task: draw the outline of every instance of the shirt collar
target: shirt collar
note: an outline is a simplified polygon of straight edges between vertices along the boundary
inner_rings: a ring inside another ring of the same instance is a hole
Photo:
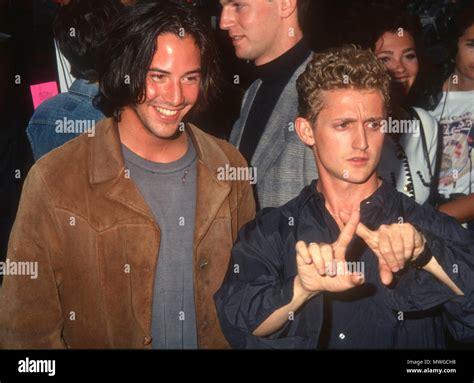
[[[361,214],[360,218],[362,222],[372,228],[379,225],[386,215],[385,212],[390,211],[390,206],[392,205],[396,192],[394,188],[390,186],[387,182],[383,181],[382,183],[375,191],[372,195],[360,202],[360,210]],[[307,195],[306,201],[312,196],[315,204],[321,209],[325,209],[325,199],[323,194],[317,190],[317,180],[314,180],[311,184],[312,194]]]
[[[71,85],[69,89],[69,93],[75,93],[92,99],[93,98],[98,94],[98,85],[95,83],[89,83],[88,81],[81,79],[76,79]]]

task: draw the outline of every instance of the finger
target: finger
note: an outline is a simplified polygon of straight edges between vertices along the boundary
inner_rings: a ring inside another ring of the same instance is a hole
[[[384,285],[390,285],[393,279],[393,274],[390,268],[386,263],[383,258],[379,258],[379,273],[381,280]]]
[[[402,232],[402,224],[395,223],[389,226],[388,229],[388,236],[390,239],[391,246],[396,259],[398,264],[399,269],[403,269],[405,263],[404,254],[404,246]]]
[[[415,229],[414,230],[415,234],[414,235],[414,240],[415,244],[414,249],[415,256],[417,256],[422,253],[426,244],[426,240],[423,235]]]
[[[413,256],[414,251],[415,247],[415,231],[411,225],[405,225],[405,223],[402,227],[403,244],[404,248],[404,258],[405,262],[410,260]]]
[[[298,253],[296,253],[296,262],[298,267],[303,266],[308,266],[308,265],[301,255]]]
[[[320,250],[322,259],[324,260],[325,274],[332,277],[336,275],[335,268],[333,248],[332,246],[328,244],[323,243],[321,244],[320,245]]]
[[[305,242],[303,241],[298,241],[296,244],[295,248],[296,248],[297,255],[301,257],[301,258],[305,264],[310,264],[312,263],[312,259],[307,246]]]
[[[388,230],[383,224],[379,229],[379,251],[385,261],[390,268],[392,272],[396,272],[399,270],[399,266],[398,261],[393,250],[391,241]]]
[[[308,249],[314,265],[319,274],[322,276],[326,274],[325,263],[321,255],[320,247],[318,244],[314,243],[310,243],[308,247]]]
[[[366,242],[369,247],[373,248],[373,249],[378,247],[378,243],[379,237],[378,232],[373,231],[369,229],[361,222],[360,221],[357,227],[356,234]]]
[[[355,286],[363,284],[365,281],[364,275],[361,273],[355,273],[350,275],[350,282]]]
[[[345,254],[347,247],[352,240],[357,229],[359,223],[360,217],[360,211],[354,210],[351,214],[349,219],[342,230],[340,234],[338,239],[334,245],[336,259],[345,259]]]

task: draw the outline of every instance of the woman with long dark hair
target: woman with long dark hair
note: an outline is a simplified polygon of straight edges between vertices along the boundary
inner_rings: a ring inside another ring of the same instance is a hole
[[[385,127],[387,136],[378,171],[381,177],[390,183],[400,191],[406,194],[421,204],[427,201],[431,203],[435,202],[437,178],[438,127],[436,121],[420,106],[429,107],[429,80],[432,70],[424,52],[421,35],[421,26],[417,19],[396,8],[375,6],[369,9],[368,18],[364,24],[363,39],[363,47],[372,49],[379,59],[384,64],[392,78],[392,109]]]
[[[474,5],[470,5],[461,11],[453,24],[452,47],[452,62],[449,75],[443,83],[441,101],[431,113],[440,122],[444,143],[440,174],[439,191],[441,198],[439,209],[444,212],[467,224],[469,228],[474,230],[474,174],[473,167],[474,153],[473,149],[474,145]]]

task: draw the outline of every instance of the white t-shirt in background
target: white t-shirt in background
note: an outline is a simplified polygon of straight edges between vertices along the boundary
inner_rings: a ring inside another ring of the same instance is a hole
[[[452,194],[459,193],[467,195],[474,192],[474,175],[473,171],[474,153],[473,146],[474,148],[474,91],[451,91],[449,92],[444,92],[441,100],[437,107],[430,113],[440,122],[443,133],[443,152],[440,175],[439,192],[447,198]]]

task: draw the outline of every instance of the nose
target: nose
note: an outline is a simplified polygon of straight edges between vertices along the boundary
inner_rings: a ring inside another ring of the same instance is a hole
[[[233,19],[232,10],[227,6],[223,6],[222,11],[220,17],[220,28],[223,30],[229,30],[232,25],[234,20]]]
[[[180,81],[170,81],[170,82],[166,88],[164,97],[165,101],[171,105],[172,106],[178,106],[182,105],[184,101],[184,97],[182,87],[182,85]]]
[[[404,64],[401,59],[396,59],[392,60],[393,63],[391,67],[387,68],[392,72],[397,76],[398,76],[405,73],[406,71],[405,65]]]
[[[367,134],[366,130],[362,124],[359,124],[357,128],[354,130],[355,134],[352,145],[353,149],[356,149],[364,151],[368,148]]]

